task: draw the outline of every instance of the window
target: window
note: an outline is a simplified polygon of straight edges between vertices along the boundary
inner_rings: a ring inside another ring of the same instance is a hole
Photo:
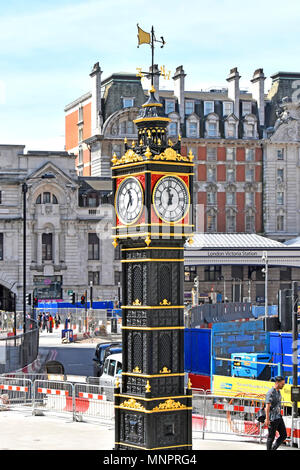
[[[99,239],[96,233],[89,233],[88,236],[88,259],[91,260],[99,260]]]
[[[188,125],[188,137],[197,137],[197,123],[195,122],[189,122]]]
[[[229,161],[234,161],[235,159],[235,148],[227,147],[226,150],[226,160]]]
[[[51,194],[48,192],[44,192],[43,195],[43,204],[51,203]]]
[[[246,168],[245,173],[245,178],[246,182],[253,182],[254,180],[254,169],[252,168]]]
[[[255,231],[255,222],[254,215],[252,215],[246,214],[245,219],[245,231],[248,233],[254,233]]]
[[[277,192],[277,204],[279,205],[283,205],[284,203],[284,193],[282,192]]]
[[[213,147],[207,147],[207,161],[216,161],[217,159],[217,148]]]
[[[248,161],[254,161],[254,149],[246,148],[245,151],[245,160]]]
[[[44,192],[38,196],[36,200],[36,204],[50,204],[50,203],[54,204],[58,204],[58,201],[55,195],[50,193],[51,192]]]
[[[120,133],[122,134],[126,134],[126,130],[127,126],[126,125],[126,121],[121,121],[119,125],[120,125]]]
[[[175,101],[173,100],[165,100],[165,113],[168,114],[175,111]]]
[[[255,128],[253,123],[248,123],[247,128],[247,137],[254,137],[254,130]]]
[[[185,101],[185,114],[188,115],[192,114],[194,111],[194,101]]]
[[[235,180],[235,170],[231,168],[227,168],[226,171],[226,178],[227,182],[234,182]]]
[[[42,259],[43,261],[48,260],[52,260],[52,233],[46,234],[48,233],[43,233],[42,236]]]
[[[210,182],[215,182],[216,180],[216,168],[207,168],[207,181]]]
[[[121,157],[121,145],[119,144],[112,144],[112,155],[116,154],[117,157]]]
[[[226,195],[226,204],[229,205],[235,205],[235,192],[227,192]]]
[[[54,204],[58,204],[58,201],[55,195],[53,193],[52,198],[52,203]]]
[[[0,260],[3,260],[3,233],[0,233]]]
[[[79,147],[78,154],[78,164],[82,164],[83,160],[83,151],[82,147]]]
[[[235,223],[236,219],[235,215],[227,214],[226,219],[226,226],[227,232],[235,232]]]
[[[134,105],[134,99],[132,98],[123,98],[123,108],[133,107]]]
[[[280,281],[291,281],[291,268],[289,267],[281,267],[280,270]]]
[[[81,105],[78,109],[78,122],[82,122],[83,120],[83,108]]]
[[[282,215],[278,215],[277,218],[277,230],[279,231],[283,231],[284,229],[284,216]]]
[[[88,283],[90,286],[91,282],[93,285],[100,285],[100,275],[99,271],[89,271],[88,274]]]
[[[196,271],[196,266],[185,266],[184,269],[184,281],[189,282],[193,282],[197,274]]]
[[[114,271],[114,284],[117,285],[120,283],[121,283],[121,274],[123,274],[119,271]]]
[[[216,203],[216,192],[210,191],[208,192],[207,193],[207,205],[215,205]]]
[[[284,169],[277,169],[277,183],[282,183],[284,180]]]
[[[235,138],[236,134],[236,127],[234,123],[228,123],[227,128],[227,137],[230,137]]]
[[[173,122],[172,121],[169,125],[169,135],[172,136],[176,136],[177,134],[177,123]]]
[[[78,129],[78,139],[80,143],[83,139],[83,129],[84,128],[80,127]]]
[[[214,214],[208,214],[207,217],[207,231],[210,232],[215,232],[216,230],[216,215]]]
[[[205,101],[204,104],[204,115],[206,115],[210,113],[214,112],[214,102],[212,101]]]
[[[204,273],[204,280],[207,281],[217,281],[218,279],[221,275],[221,266],[205,266]]]
[[[214,122],[209,122],[208,125],[208,136],[211,137],[216,137],[217,135],[217,124]]]
[[[134,123],[131,121],[127,121],[127,133],[130,134],[135,134]]]
[[[284,160],[284,149],[277,149],[277,160]]]
[[[252,112],[252,103],[250,102],[242,102],[242,115],[244,116],[248,114],[251,114]]]
[[[111,376],[114,376],[115,372],[116,360],[111,360],[113,359],[109,360],[109,364],[107,374]]]
[[[246,192],[245,195],[245,205],[248,206],[253,206],[254,204],[254,193],[252,192]]]
[[[223,115],[225,116],[229,115],[233,113],[233,103],[231,102],[223,102]]]

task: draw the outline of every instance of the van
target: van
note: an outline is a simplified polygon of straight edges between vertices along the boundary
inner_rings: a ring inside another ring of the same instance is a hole
[[[102,374],[105,360],[109,355],[114,354],[121,353],[122,351],[122,343],[118,342],[114,342],[110,343],[101,343],[97,344],[95,351],[95,355],[93,359],[94,363],[93,370],[94,370],[93,375],[95,377],[100,377]]]
[[[105,360],[102,374],[99,380],[99,384],[102,392],[106,395],[108,400],[113,400],[114,387],[115,387],[117,379],[121,380],[122,366],[122,352],[117,354],[112,354],[108,356]]]

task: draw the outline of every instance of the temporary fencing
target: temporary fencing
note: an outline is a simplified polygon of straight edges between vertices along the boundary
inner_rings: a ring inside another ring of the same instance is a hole
[[[114,418],[114,401],[109,401],[110,396],[113,395],[113,387],[109,392],[109,396],[107,396],[108,390],[103,390],[103,388],[98,385],[90,384],[74,384],[74,391],[75,407],[74,412],[77,420],[82,419],[85,417],[99,419],[106,421],[112,421]]]
[[[238,396],[225,396],[196,391],[193,394],[193,415],[192,419],[193,425],[193,432],[199,433],[203,440],[207,434],[212,434],[225,435],[247,439],[254,439],[261,443],[266,440],[268,432],[267,428],[256,420],[256,416],[259,410],[263,405],[265,400],[261,397],[253,396],[253,398]],[[300,448],[300,418],[294,419],[289,415],[290,409],[283,402],[282,414],[286,425],[288,438],[286,442],[290,445],[296,444]]]
[[[19,408],[21,406],[31,406],[32,402],[32,381],[28,379],[24,378],[9,378],[0,376],[0,410],[2,409],[11,410]]]
[[[42,412],[50,413],[50,412],[67,414],[73,416],[73,387],[72,383],[60,381],[40,380],[36,380],[34,383],[33,408],[33,414],[39,414]]]

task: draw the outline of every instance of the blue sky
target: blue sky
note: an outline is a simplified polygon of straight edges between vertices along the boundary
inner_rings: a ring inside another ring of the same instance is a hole
[[[25,144],[27,149],[62,150],[64,145],[64,106],[91,89],[89,73],[94,63],[99,61],[103,72],[103,78],[114,72],[124,71],[134,73],[139,66],[147,70],[151,60],[150,48],[147,44],[137,48],[137,23],[147,32],[154,26],[157,37],[164,36],[166,43],[164,48],[157,47],[155,62],[174,72],[178,65],[183,65],[186,75],[186,88],[192,90],[217,86],[226,86],[226,79],[230,69],[237,66],[241,76],[241,86],[248,89],[254,70],[262,66],[267,77],[278,71],[300,71],[300,43],[298,35],[300,20],[300,2],[296,0],[253,0],[246,3],[236,0],[191,0],[187,1],[179,0],[52,0],[47,2],[39,0],[0,0],[1,9],[0,28],[0,144]],[[172,80],[165,84],[167,88],[172,88]],[[271,82],[269,78],[266,83],[267,90]]]

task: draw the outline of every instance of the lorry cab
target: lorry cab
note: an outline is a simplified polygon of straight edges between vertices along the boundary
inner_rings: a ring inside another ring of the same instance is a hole
[[[122,367],[122,352],[117,354],[113,354],[108,356],[105,360],[104,364],[103,373],[100,378],[99,383],[101,388],[104,387],[104,391],[108,395],[113,395],[113,390],[115,386],[116,380],[121,377]],[[108,390],[105,390],[106,386]]]

